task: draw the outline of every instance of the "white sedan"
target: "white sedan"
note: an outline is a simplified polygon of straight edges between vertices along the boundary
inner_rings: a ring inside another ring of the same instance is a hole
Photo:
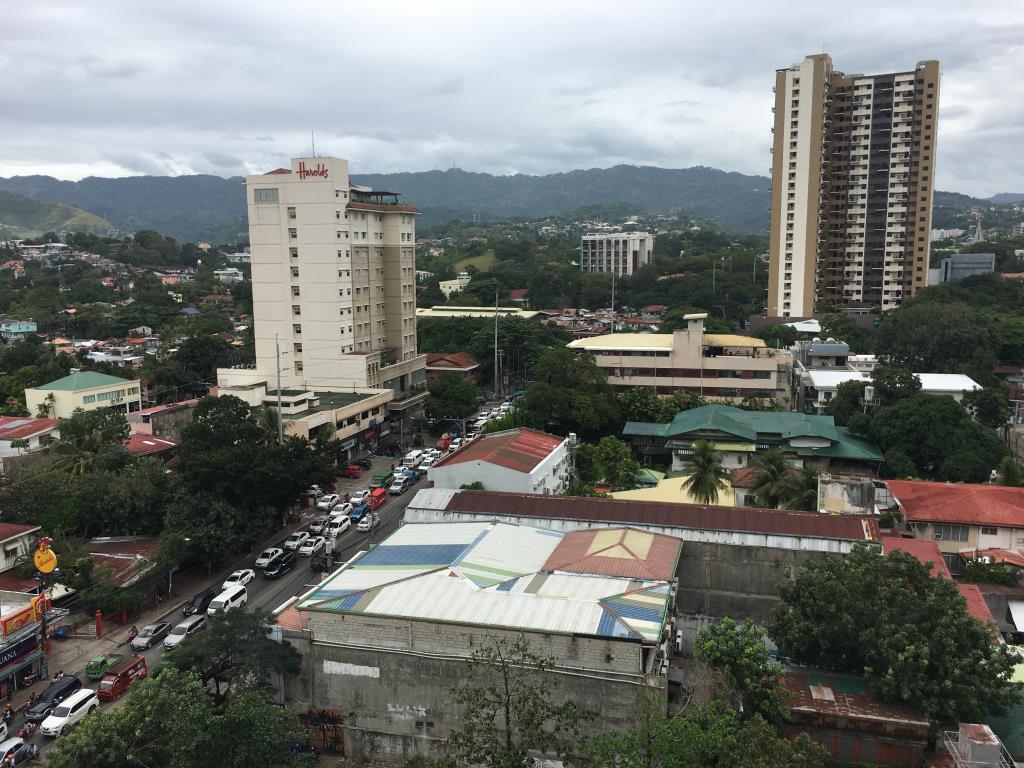
[[[282,545],[285,550],[297,550],[311,535],[306,531],[296,531],[289,536]]]
[[[357,506],[367,501],[370,495],[370,490],[366,489],[352,494],[350,501],[353,506]]]
[[[226,590],[234,586],[241,585],[245,585],[252,581],[255,577],[255,571],[251,569],[241,569],[233,572],[224,582],[222,586],[222,590]]]
[[[256,560],[255,563],[255,568],[264,568],[273,560],[283,552],[283,550],[275,547],[264,550]]]
[[[298,555],[307,557],[311,556],[325,546],[325,538],[321,536],[317,536],[308,539],[298,548]]]
[[[331,511],[340,500],[340,496],[337,494],[329,494],[320,498],[316,504],[316,508],[321,511]]]

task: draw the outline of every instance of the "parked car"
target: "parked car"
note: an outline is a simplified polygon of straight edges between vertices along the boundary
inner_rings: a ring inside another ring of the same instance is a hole
[[[351,502],[345,502],[336,506],[331,512],[330,518],[348,515],[350,513],[354,506]]]
[[[451,441],[449,449],[452,451],[456,450],[462,446],[466,441],[462,438],[456,438]]]
[[[341,476],[345,478],[351,478],[356,479],[360,477],[362,470],[360,466],[356,464],[348,464],[342,471]]]
[[[209,588],[194,596],[183,608],[183,615],[190,616],[204,613],[209,604],[218,593],[217,589]]]
[[[59,705],[52,712],[41,724],[40,731],[43,735],[53,737],[70,733],[71,729],[86,716],[96,710],[99,705],[95,690],[83,688],[70,695]]]
[[[26,711],[25,716],[26,721],[33,723],[38,723],[45,719],[57,705],[73,693],[82,688],[82,682],[75,676],[66,676],[53,682],[44,689],[31,708]]]
[[[281,553],[264,571],[265,578],[275,579],[280,577],[294,568],[296,563],[296,553],[292,551]]]
[[[194,616],[181,622],[172,629],[164,641],[164,646],[165,650],[169,650],[175,647],[186,638],[191,636],[207,627],[207,617],[205,612]]]
[[[334,538],[350,528],[352,524],[351,518],[347,515],[331,519],[326,530],[326,535]]]
[[[298,549],[298,555],[309,557],[311,556],[325,545],[326,541],[323,536],[309,537]]]
[[[297,549],[309,538],[310,534],[306,531],[299,530],[294,532],[287,538],[283,544],[283,549],[293,551]]]
[[[322,496],[325,492],[317,485],[312,485],[307,489],[306,494],[316,499]]]
[[[349,516],[351,523],[357,523],[372,511],[368,502],[355,507]]]
[[[260,569],[264,568],[272,561],[284,551],[282,549],[274,547],[264,550],[256,560],[254,566],[256,569]]]
[[[161,640],[164,639],[171,629],[171,624],[167,622],[161,622],[144,626],[135,637],[131,640],[130,645],[131,649],[137,651],[142,651],[151,647]]]
[[[324,532],[330,519],[327,515],[317,517],[311,522],[309,530],[312,535],[320,535]]]
[[[97,656],[90,659],[85,668],[84,673],[87,678],[100,680],[107,671],[121,662],[124,658],[123,654],[112,653]]]
[[[317,501],[316,508],[321,511],[330,511],[340,502],[340,496],[337,494],[329,494],[322,497]]]
[[[239,584],[236,584],[220,593],[211,603],[207,611],[209,616],[214,616],[243,606],[247,603],[248,595],[246,587]]]
[[[371,512],[361,519],[357,526],[357,531],[362,532],[368,532],[379,524],[379,515],[375,512]]]
[[[396,479],[389,487],[387,492],[391,495],[400,495],[406,491],[410,487],[411,483],[407,477],[404,476],[398,479]],[[363,521],[359,521],[361,526]]]
[[[432,456],[426,458],[422,461],[420,465],[420,469],[425,470],[430,468],[434,463],[436,459]]]
[[[371,492],[369,489],[364,489],[352,494],[350,498],[350,503],[354,507],[364,503],[369,496]]]
[[[233,586],[240,585],[244,586],[250,582],[255,578],[255,571],[251,569],[240,569],[233,572],[222,584],[222,590],[226,590]]]

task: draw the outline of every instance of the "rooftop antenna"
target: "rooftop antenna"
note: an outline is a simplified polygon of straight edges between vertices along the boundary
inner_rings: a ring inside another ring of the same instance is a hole
[[[315,139],[314,132],[315,131],[311,130],[312,155],[312,156],[316,158],[315,143]]]

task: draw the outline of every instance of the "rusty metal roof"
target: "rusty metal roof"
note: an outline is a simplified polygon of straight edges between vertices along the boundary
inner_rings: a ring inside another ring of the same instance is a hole
[[[551,553],[540,570],[669,581],[674,578],[683,543],[678,538],[629,528],[609,528],[597,530],[580,530],[567,534]]]
[[[873,517],[766,509],[581,497],[564,497],[478,491],[459,491],[452,496],[445,511],[527,517],[584,520],[619,523],[626,525],[649,525],[706,530],[724,530],[788,536],[800,536],[858,541],[877,541],[879,534],[877,524]]]

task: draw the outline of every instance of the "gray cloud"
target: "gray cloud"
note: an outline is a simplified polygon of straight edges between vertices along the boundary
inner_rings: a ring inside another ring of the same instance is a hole
[[[459,0],[397,0],[388,6],[309,0],[299,14],[286,5],[184,0],[172,6],[97,0],[84,4],[39,0],[5,7],[5,23],[19,32],[0,45],[0,104],[0,175],[47,173],[67,178],[95,175],[210,173],[229,175],[275,168],[310,147],[310,130],[316,131],[317,151],[347,157],[357,172],[426,170],[452,166],[495,173],[547,173],[623,162],[678,167],[701,165],[764,175],[769,165],[773,72],[825,47],[838,69],[853,73],[906,70],[922,59],[939,58],[943,72],[937,169],[939,187],[982,195],[1024,190],[1024,159],[1019,159],[1024,127],[1024,7],[1016,0],[994,0],[982,6],[944,0],[864,1],[853,18],[815,0],[792,0],[782,6],[755,0],[681,5],[669,0],[638,0],[623,14],[621,3],[608,0],[467,5]]]

